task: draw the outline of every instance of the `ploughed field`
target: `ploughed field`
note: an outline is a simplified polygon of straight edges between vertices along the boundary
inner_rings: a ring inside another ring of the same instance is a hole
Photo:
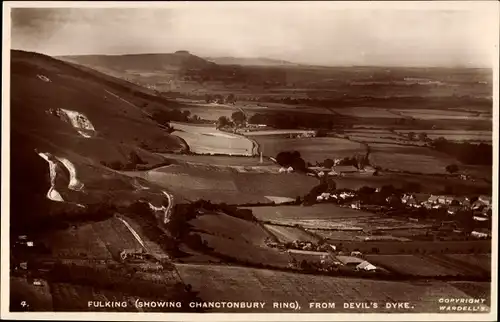
[[[259,269],[225,266],[215,266],[180,264],[175,264],[183,280],[192,285],[194,291],[198,291],[204,301],[254,301],[265,302],[264,309],[248,310],[252,312],[294,312],[281,309],[273,309],[272,302],[297,302],[301,307],[301,312],[330,313],[349,312],[395,312],[395,309],[385,309],[386,302],[410,302],[414,313],[425,312],[439,313],[439,298],[471,298],[472,296],[448,283],[436,281],[403,282],[350,278],[342,278],[292,273]],[[377,302],[379,309],[344,309],[343,304],[350,302]],[[311,302],[336,303],[335,309],[314,309],[309,307]],[[213,312],[229,310],[218,310],[214,308]]]

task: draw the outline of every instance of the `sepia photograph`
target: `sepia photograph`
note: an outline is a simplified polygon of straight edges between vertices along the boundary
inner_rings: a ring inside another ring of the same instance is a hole
[[[75,320],[82,319],[210,321],[295,320],[405,321],[414,319],[468,321],[492,321],[497,319],[498,167],[498,117],[499,3],[495,1],[351,1],[257,1],[81,2],[7,1],[3,3],[2,102],[2,281],[2,318]]]

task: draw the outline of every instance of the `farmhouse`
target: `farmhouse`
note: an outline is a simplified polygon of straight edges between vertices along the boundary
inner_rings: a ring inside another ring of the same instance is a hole
[[[364,261],[362,262],[356,266],[356,270],[373,271],[377,269],[377,267],[367,261]]]

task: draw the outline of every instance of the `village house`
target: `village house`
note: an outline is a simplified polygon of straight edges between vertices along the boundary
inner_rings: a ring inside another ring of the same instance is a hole
[[[486,239],[492,236],[490,234],[488,231],[484,230],[475,230],[471,232],[471,236],[480,239]]]
[[[462,209],[460,208],[462,207],[454,205],[456,206],[449,206],[447,210],[448,214],[453,215],[454,215]]]
[[[404,194],[401,200],[401,202],[407,206],[412,207],[419,208],[423,206],[427,202],[429,198],[428,194],[417,193],[415,194]]]
[[[358,200],[353,202],[352,202],[350,206],[353,209],[361,209],[360,201]]]
[[[455,197],[449,196],[438,196],[437,199],[437,203],[444,205],[449,205],[453,202],[454,198]]]
[[[484,196],[479,196],[479,197],[473,204],[472,202],[471,208],[474,210],[480,209],[481,210],[489,206],[491,206],[491,197],[482,195]]]

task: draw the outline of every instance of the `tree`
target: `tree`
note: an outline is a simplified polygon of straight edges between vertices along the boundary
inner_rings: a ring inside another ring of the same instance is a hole
[[[416,136],[414,132],[409,132],[407,135],[409,140],[411,141],[415,139],[415,135]]]
[[[245,114],[244,113],[240,111],[235,111],[237,112],[232,113],[231,117],[234,123],[238,125],[244,124],[246,120],[247,119]]]
[[[213,100],[213,96],[209,94],[207,94],[206,93],[205,98],[206,103],[211,103]]]
[[[324,167],[328,168],[332,168],[334,165],[334,161],[331,159],[328,158],[324,160],[323,165]]]
[[[327,191],[330,192],[334,192],[336,189],[336,182],[331,178],[327,178],[326,181],[327,187],[328,185]]]
[[[230,120],[225,116],[220,116],[217,123],[217,128],[222,128],[229,125],[230,124]]]
[[[234,94],[232,93],[230,93],[226,98],[226,103],[233,104],[235,104],[236,100],[236,98]]]
[[[427,141],[428,138],[427,133],[423,132],[419,133],[418,136],[419,140],[423,141]]]
[[[292,163],[293,157],[291,152],[288,152],[284,151],[277,154],[276,159],[277,163],[282,166],[287,167],[291,165]]]
[[[295,171],[304,172],[307,170],[306,164],[304,160],[302,158],[298,157],[299,158],[294,158],[291,165],[292,167]]]
[[[458,165],[454,164],[453,164],[446,166],[446,171],[450,173],[451,174],[455,173],[459,171],[459,169]]]

